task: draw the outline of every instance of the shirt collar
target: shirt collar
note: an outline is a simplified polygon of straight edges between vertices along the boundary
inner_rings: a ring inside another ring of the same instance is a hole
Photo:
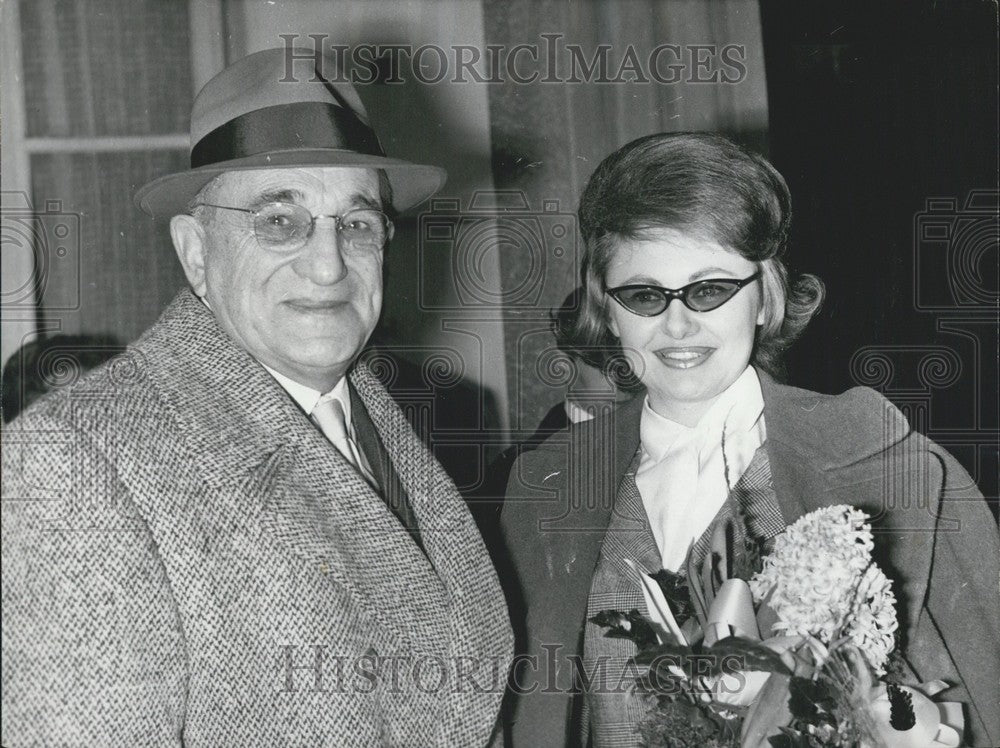
[[[346,424],[350,427],[352,423],[350,398],[346,375],[342,377],[328,393],[322,393],[299,383],[265,365],[261,364],[276,380],[291,397],[308,417],[321,399],[336,399],[340,401],[345,417]],[[203,304],[211,310],[207,297],[198,297]]]
[[[724,425],[727,434],[746,432],[762,424],[763,400],[758,376],[753,366],[747,366],[743,373],[726,388],[694,427],[688,427],[664,417],[653,410],[646,395],[640,421],[640,439],[642,447],[655,462],[661,460],[676,446],[695,442],[700,449],[706,441],[719,440]]]
[[[351,424],[351,408],[347,377],[343,376],[331,390],[326,394],[295,381],[271,368],[262,364],[262,365],[286,391],[306,415],[310,415],[320,400],[338,399],[343,409],[346,422]]]

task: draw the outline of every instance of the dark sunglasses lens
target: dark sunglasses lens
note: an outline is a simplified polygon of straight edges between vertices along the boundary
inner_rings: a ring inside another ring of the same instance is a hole
[[[312,217],[308,210],[298,205],[282,203],[274,203],[263,206],[257,213],[254,225],[257,238],[260,243],[268,247],[279,249],[295,245],[307,235],[312,224]]]
[[[739,285],[735,282],[719,281],[707,281],[691,285],[686,294],[686,301],[689,307],[697,311],[709,311],[719,307],[733,297],[739,289]]]
[[[661,313],[667,306],[667,298],[663,292],[655,288],[640,288],[624,289],[617,291],[615,295],[618,301],[630,311],[641,316],[654,316]]]

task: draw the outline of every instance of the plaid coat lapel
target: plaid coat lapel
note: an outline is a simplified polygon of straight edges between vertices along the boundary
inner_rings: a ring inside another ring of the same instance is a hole
[[[745,472],[730,492],[716,516],[695,543],[692,549],[694,568],[701,569],[702,564],[711,547],[713,534],[718,523],[732,522],[732,535],[728,539],[728,549],[731,575],[747,578],[751,570],[747,568],[744,548],[748,537],[757,544],[761,553],[766,554],[773,544],[773,538],[785,530],[785,526],[774,489],[766,446],[761,446],[755,453]],[[678,572],[686,575],[686,568],[682,567]],[[738,518],[742,513],[743,522]]]
[[[604,562],[613,564],[622,578],[633,582],[638,592],[638,580],[627,562],[632,561],[649,574],[661,569],[660,555],[635,479],[635,473],[639,463],[640,455],[639,450],[619,484],[614,501],[613,516],[601,546],[601,558]]]

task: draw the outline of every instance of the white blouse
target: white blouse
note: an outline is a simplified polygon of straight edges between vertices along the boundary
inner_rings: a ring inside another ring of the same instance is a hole
[[[760,382],[755,370],[750,365],[720,396],[694,427],[687,427],[657,414],[650,406],[648,396],[644,402],[640,425],[641,461],[635,477],[665,569],[677,571],[684,562],[689,548],[709,526],[724,503],[731,489],[739,481],[756,452],[766,438]],[[723,430],[725,434],[725,455],[723,455]]]

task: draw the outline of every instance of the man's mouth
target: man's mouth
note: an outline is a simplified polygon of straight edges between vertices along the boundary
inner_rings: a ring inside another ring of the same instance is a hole
[[[330,314],[339,311],[347,302],[340,300],[332,300],[310,299],[304,298],[287,300],[282,302],[296,312],[311,314]]]
[[[666,366],[677,369],[687,369],[699,366],[707,360],[716,349],[711,347],[693,346],[689,347],[673,347],[660,349],[654,352],[658,359]]]

